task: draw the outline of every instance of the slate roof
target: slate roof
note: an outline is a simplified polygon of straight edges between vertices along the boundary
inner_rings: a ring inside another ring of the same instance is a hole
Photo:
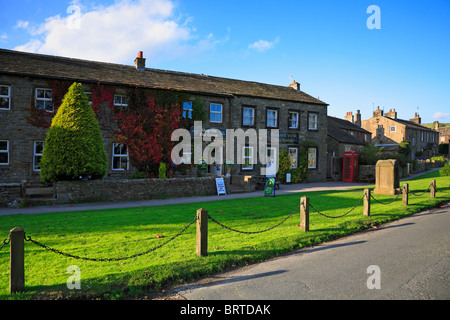
[[[355,137],[348,133],[347,130],[360,132],[366,134],[371,134],[370,132],[349,121],[329,116],[327,118],[327,125],[328,135],[334,139],[342,143],[363,145],[366,144]]]
[[[286,87],[255,82],[230,79],[203,75],[147,68],[143,71],[138,71],[134,66],[92,61],[8,50],[0,49],[0,74],[6,74],[39,77],[50,79],[68,80],[91,83],[98,83],[115,85],[136,86],[147,88],[178,90],[185,92],[229,97],[238,96],[243,96],[282,100],[314,104],[327,105],[326,103],[305,93],[286,86]]]
[[[435,130],[417,123],[407,120],[400,119],[398,118],[394,119],[389,117],[385,117],[393,121],[395,121],[406,126],[407,127],[415,129],[423,130],[427,131],[431,131],[435,132]]]

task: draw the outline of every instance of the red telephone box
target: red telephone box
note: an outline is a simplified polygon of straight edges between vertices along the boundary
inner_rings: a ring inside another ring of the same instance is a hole
[[[358,153],[355,151],[345,151],[343,157],[343,176],[342,181],[347,182],[357,182],[358,172]]]

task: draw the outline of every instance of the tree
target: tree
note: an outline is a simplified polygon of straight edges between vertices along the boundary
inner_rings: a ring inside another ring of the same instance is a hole
[[[40,175],[42,181],[50,182],[65,180],[90,179],[100,179],[105,176],[107,168],[107,156],[105,152],[98,122],[80,83],[73,83],[64,97],[62,103],[53,119],[46,136],[43,154],[40,164],[41,168]]]

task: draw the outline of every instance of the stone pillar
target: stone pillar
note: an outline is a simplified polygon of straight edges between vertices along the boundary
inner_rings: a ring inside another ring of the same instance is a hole
[[[397,160],[391,159],[386,160],[379,160],[376,165],[375,176],[376,183],[375,188],[373,192],[374,194],[395,195],[400,192],[399,183],[399,177],[398,164]]]
[[[363,215],[366,216],[370,216],[370,201],[371,193],[370,189],[364,189],[363,204]]]

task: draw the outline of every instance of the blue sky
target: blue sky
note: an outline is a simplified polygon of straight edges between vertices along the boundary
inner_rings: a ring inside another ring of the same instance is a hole
[[[328,103],[328,114],[342,119],[347,111],[361,110],[363,120],[371,117],[373,109],[379,106],[386,111],[395,107],[399,118],[410,119],[418,111],[424,123],[437,121],[450,123],[450,0],[418,1],[351,0],[346,1],[326,0],[307,1],[195,0],[98,1],[90,0],[63,1],[59,0],[0,0],[0,48],[65,56],[132,65],[138,51],[142,50],[147,60],[147,67],[211,75],[287,86],[293,80],[299,82],[303,91]],[[370,5],[376,5],[380,10],[379,21],[381,29],[369,29],[366,21],[375,17],[373,11],[367,12]]]

